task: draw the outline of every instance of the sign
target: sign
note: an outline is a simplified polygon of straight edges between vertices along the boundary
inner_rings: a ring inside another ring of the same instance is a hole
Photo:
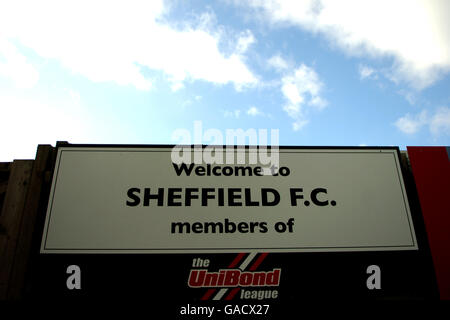
[[[156,312],[162,312],[170,318],[180,318],[186,315],[203,315],[211,318],[255,314],[278,318],[284,313],[297,315],[300,301],[315,299],[428,299],[437,297],[437,289],[425,231],[413,179],[398,148],[392,147],[304,147],[280,147],[279,153],[264,157],[264,149],[224,147],[215,150],[214,156],[207,147],[174,151],[172,146],[74,145],[59,145],[54,163],[52,184],[44,196],[48,204],[39,217],[39,225],[34,244],[36,253],[30,278],[29,298],[44,301],[90,299],[143,301]]]
[[[56,162],[41,247],[41,253],[219,253],[248,252],[319,252],[417,250],[418,248],[408,200],[400,168],[398,148],[298,148],[284,147],[279,150],[279,167],[271,169],[273,174],[264,175],[264,164],[247,162],[230,164],[202,163],[173,163],[171,147],[71,147],[59,147]],[[257,149],[247,149],[244,154],[247,161]]]

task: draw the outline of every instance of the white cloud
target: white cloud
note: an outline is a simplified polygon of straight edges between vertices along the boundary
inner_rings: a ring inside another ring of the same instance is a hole
[[[408,102],[409,104],[414,105],[416,104],[418,98],[417,97],[417,93],[413,91],[405,90],[399,90],[398,93],[404,97]]]
[[[450,108],[446,107],[439,108],[430,116],[426,110],[424,110],[418,114],[415,115],[407,114],[396,121],[395,124],[399,130],[407,134],[413,134],[419,131],[423,126],[428,126],[429,130],[434,136],[445,135],[450,135]]]
[[[309,121],[307,120],[302,119],[298,119],[292,123],[292,127],[294,131],[298,131],[302,129]]]
[[[288,76],[282,79],[283,84],[282,87],[282,92],[285,97],[292,104],[296,106],[300,105],[304,102],[304,98],[303,97],[300,93],[295,83],[295,78],[291,76]]]
[[[398,129],[404,133],[409,134],[413,134],[419,131],[420,128],[427,124],[428,120],[428,115],[426,111],[427,110],[425,110],[420,113],[416,115],[407,114],[396,121],[395,124]]]
[[[182,82],[178,80],[179,81],[173,81],[171,85],[171,90],[174,92],[178,91],[184,88],[184,86],[183,82]]]
[[[252,117],[257,117],[255,116],[263,117],[271,119],[273,119],[273,118],[272,114],[265,112],[264,112],[258,108],[254,106],[252,106],[247,110],[246,114]]]
[[[306,111],[303,105],[311,106],[317,109],[321,110],[327,105],[327,101],[321,97],[321,93],[323,85],[316,72],[311,68],[303,64],[294,71],[294,72],[283,77],[281,90],[288,103],[284,106],[284,110],[290,117],[294,119],[293,128],[295,131],[299,130],[308,123],[308,119],[306,117]]]
[[[250,46],[256,42],[256,40],[253,34],[250,30],[246,30],[245,32],[242,32],[238,39],[236,49],[237,52],[243,54],[247,51]]]
[[[249,46],[256,41],[249,30],[237,35],[235,46],[226,55],[220,51],[219,46],[225,33],[213,30],[209,22],[211,18],[206,14],[200,17],[197,26],[189,25],[176,29],[164,22],[165,7],[163,1],[74,1],[70,2],[53,0],[29,1],[1,1],[0,6],[0,38],[9,42],[14,39],[24,46],[32,49],[41,57],[58,60],[62,66],[95,82],[112,81],[120,85],[132,85],[141,90],[149,90],[153,82],[142,74],[142,67],[164,72],[172,83],[172,89],[179,90],[185,81],[202,80],[218,84],[232,84],[238,89],[257,84],[258,80],[245,63],[244,55]]]
[[[446,135],[450,135],[450,108],[446,107],[442,107],[437,110],[435,114],[431,117],[430,122],[430,130],[432,134],[437,135],[445,134]]]
[[[69,88],[64,90],[67,92],[71,99],[75,104],[79,104],[81,100],[81,97],[79,92],[75,90]]]
[[[311,68],[303,64],[301,64],[293,73],[282,78],[282,91],[291,103],[296,104],[303,104],[306,100],[308,104],[321,108],[325,107],[326,103],[320,96],[323,85],[316,72]]]
[[[318,108],[318,109],[322,109],[327,106],[328,102],[324,99],[321,97],[317,95],[313,95],[309,103],[311,105]]]
[[[335,45],[347,53],[356,56],[367,55],[371,57],[379,57],[386,56],[395,58],[388,76],[392,80],[405,82],[417,89],[422,89],[432,84],[450,70],[450,2],[445,0],[380,0],[376,1],[344,0],[340,1],[330,0],[310,0],[300,1],[278,0],[250,0],[244,5],[250,5],[275,25],[294,25],[310,32],[323,34]]]
[[[376,75],[376,70],[368,66],[364,65],[360,65],[358,69],[360,75],[360,79],[363,80],[369,78],[375,77]]]
[[[25,56],[21,54],[13,44],[5,39],[2,39],[0,32],[0,75],[12,79],[16,87],[23,88],[31,88],[37,83],[39,78],[39,74],[37,70],[27,60]]]
[[[57,101],[47,101],[41,100],[35,97],[16,97],[5,95],[0,95],[0,106],[2,106],[2,118],[10,121],[3,121],[0,127],[0,161],[11,161],[14,159],[35,159],[36,150],[37,144],[50,144],[54,145],[56,141],[85,142],[95,140],[96,134],[94,133],[95,127],[89,120],[89,118],[82,108],[67,94],[65,100]]]
[[[259,109],[254,106],[250,107],[247,111],[247,114],[253,116],[261,115],[262,113]]]
[[[25,92],[20,97],[0,91],[0,107],[2,114],[2,124],[0,128],[0,161],[11,161],[15,159],[34,159],[37,145],[42,144],[48,144],[55,145],[55,141],[68,141],[72,143],[128,143],[132,141],[138,141],[140,137],[135,123],[130,123],[121,115],[117,115],[101,113],[93,114],[89,106],[83,104],[83,99],[80,93],[72,88],[59,89],[52,87],[53,95],[45,95],[35,94],[31,91]]]
[[[288,64],[286,60],[284,59],[279,55],[274,55],[270,59],[269,58],[267,62],[269,66],[280,72],[285,70],[288,68]]]

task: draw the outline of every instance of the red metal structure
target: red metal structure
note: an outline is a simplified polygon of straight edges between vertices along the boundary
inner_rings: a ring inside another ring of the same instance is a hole
[[[418,194],[432,256],[441,299],[450,299],[450,194],[450,147],[407,147],[408,154]]]

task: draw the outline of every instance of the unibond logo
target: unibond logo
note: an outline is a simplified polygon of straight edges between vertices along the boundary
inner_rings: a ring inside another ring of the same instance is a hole
[[[204,287],[251,287],[279,286],[280,280],[281,269],[274,269],[271,271],[266,272],[262,271],[256,272],[242,271],[238,269],[231,269],[219,270],[219,272],[209,272],[203,269],[193,269],[190,273],[188,281],[189,287],[197,288]]]

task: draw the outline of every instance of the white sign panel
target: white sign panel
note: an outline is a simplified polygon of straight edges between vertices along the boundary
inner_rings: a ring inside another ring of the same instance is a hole
[[[417,250],[417,243],[397,152],[395,148],[377,149],[352,148],[310,149],[280,148],[279,153],[278,175],[263,175],[259,164],[173,164],[171,158],[172,148],[152,147],[60,147],[58,151],[41,247],[41,253],[211,253],[251,251],[290,252]],[[258,151],[246,149],[247,154]]]

